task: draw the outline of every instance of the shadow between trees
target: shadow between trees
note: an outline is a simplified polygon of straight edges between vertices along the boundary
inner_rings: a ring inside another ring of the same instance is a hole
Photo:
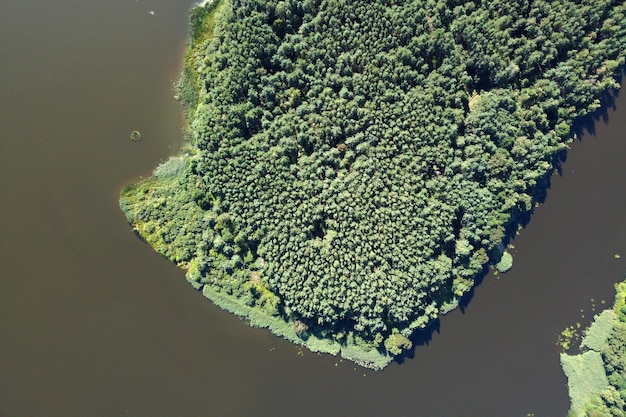
[[[537,185],[533,194],[533,208],[526,212],[522,213],[510,222],[505,231],[505,235],[501,247],[506,248],[513,239],[520,228],[525,229],[530,221],[534,211],[535,203],[543,204],[547,201],[548,191],[551,187],[551,178],[554,174],[563,175],[563,165],[567,160],[567,150],[562,150],[555,155],[552,162],[552,168]],[[598,122],[605,124],[609,122],[609,111],[616,111],[616,102],[621,90],[607,90],[600,99],[600,108],[591,114],[575,119],[570,130],[569,137],[574,141],[582,142],[584,137],[590,135],[596,137],[596,126]],[[412,348],[393,358],[395,363],[402,364],[408,359],[414,359],[417,347],[429,345],[435,332],[439,334],[441,330],[441,318],[437,318],[429,323],[425,328],[416,330],[411,336]],[[483,282],[489,271],[489,267],[498,261],[493,259],[490,264],[482,269],[474,278],[474,287],[459,299],[458,309],[464,314],[474,296],[476,290]],[[622,74],[615,78],[618,84],[622,85],[622,79],[626,68],[626,64],[622,69]]]

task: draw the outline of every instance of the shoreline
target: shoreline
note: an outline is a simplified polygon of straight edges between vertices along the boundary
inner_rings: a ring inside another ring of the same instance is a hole
[[[189,182],[202,183],[202,176],[195,173],[194,158],[189,158],[183,163],[194,168],[185,168],[168,177],[161,177],[152,188],[159,187],[163,194],[154,198],[150,195],[123,196],[128,220],[154,249],[181,266],[188,267],[187,279],[208,298],[221,307],[248,320],[252,326],[268,328],[273,333],[315,351],[337,354],[372,369],[381,369],[402,351],[411,349],[410,336],[416,331],[427,327],[446,313],[468,301],[486,273],[488,266],[501,262],[501,270],[510,268],[510,256],[503,257],[506,245],[512,236],[532,215],[535,205],[541,202],[541,193],[549,188],[550,176],[554,171],[554,162],[566,146],[565,133],[560,133],[556,144],[545,145],[543,159],[552,159],[552,164],[528,168],[522,174],[529,174],[530,188],[520,191],[519,200],[491,215],[499,215],[497,226],[491,225],[491,234],[481,231],[482,240],[480,246],[474,241],[478,238],[473,235],[471,244],[466,238],[459,239],[451,255],[457,250],[469,259],[468,266],[453,263],[445,252],[421,260],[425,262],[437,262],[436,267],[450,274],[450,280],[437,284],[424,303],[417,303],[404,323],[389,321],[389,326],[376,334],[360,330],[351,322],[337,324],[315,325],[315,316],[304,324],[288,305],[290,301],[281,287],[259,278],[257,271],[265,272],[263,257],[254,254],[244,237],[232,243],[241,230],[231,223],[230,214],[220,208],[221,200],[210,194],[204,194]],[[477,107],[479,113],[507,97],[514,101],[520,92],[512,89],[494,89],[483,92],[480,100],[470,100],[471,107],[464,123],[468,122]],[[202,100],[197,107],[190,107],[192,132],[193,136],[200,136],[205,126],[205,104]],[[203,81],[206,74],[193,67],[196,63],[189,58],[184,67],[194,76],[187,79],[187,85]],[[206,219],[206,226],[195,225],[200,231],[187,237],[180,230],[195,219]],[[199,17],[191,24],[200,29],[204,23],[213,20],[219,7]],[[181,212],[173,213],[169,207],[159,212],[158,207],[171,205],[167,198],[173,198],[188,215],[187,222]],[[569,129],[570,140],[577,118],[568,113],[559,125],[562,132],[564,122],[574,118]],[[430,166],[429,181],[440,179],[439,168]],[[160,218],[173,217],[179,219],[176,227],[162,222]],[[131,214],[132,204],[154,206],[147,209],[140,207],[135,215]],[[201,50],[195,50],[192,41],[187,56],[202,55]],[[206,93],[196,89],[194,99],[206,100]],[[145,217],[142,210],[156,217],[149,222],[136,220]],[[199,247],[210,248],[208,255],[195,253]],[[204,42],[213,36],[205,31],[200,39]],[[428,279],[431,271],[427,270],[417,280]],[[294,93],[289,103],[297,102],[299,91]],[[457,219],[459,230],[465,209],[461,208],[461,218]],[[584,113],[588,108],[584,102],[578,111]],[[521,152],[526,152],[527,143],[520,143]],[[206,152],[194,144],[194,153]],[[495,168],[503,161],[492,158]],[[199,6],[210,5],[212,1],[202,1]],[[301,323],[305,327],[304,332],[296,330]],[[554,130],[548,130],[546,134],[554,134]],[[376,356],[375,360],[367,359],[372,355]],[[329,233],[329,243],[334,235]],[[453,278],[453,266],[457,269]],[[223,112],[223,121],[228,119]],[[191,272],[191,264],[196,268]]]
[[[202,0],[198,2],[193,4],[192,7],[204,7],[211,4],[214,0]]]

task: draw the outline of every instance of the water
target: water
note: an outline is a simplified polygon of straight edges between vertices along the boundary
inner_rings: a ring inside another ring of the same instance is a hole
[[[446,316],[428,346],[419,347],[403,364],[395,363],[382,372],[369,371],[333,357],[305,352],[214,307],[186,283],[182,272],[136,238],[116,204],[120,187],[139,178],[180,147],[181,110],[170,87],[179,74],[185,44],[187,13],[192,1],[154,0],[110,0],[106,2],[0,0],[0,254],[0,417],[49,416],[131,417],[211,416],[466,416],[565,416],[568,404],[565,380],[559,367],[556,337],[565,326],[590,319],[591,299],[612,301],[613,283],[621,279],[626,265],[626,139],[626,103],[623,95],[617,100],[617,114],[609,112],[609,124],[597,123],[595,136],[588,134],[572,148],[561,176],[555,176],[546,202],[514,242],[515,268],[502,277],[487,276],[467,308]],[[132,130],[140,130],[144,140],[134,143],[128,138]]]

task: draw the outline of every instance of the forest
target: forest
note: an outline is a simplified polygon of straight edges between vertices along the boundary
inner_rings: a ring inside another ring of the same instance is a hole
[[[511,257],[505,250],[509,238],[532,213],[573,136],[572,123],[598,109],[607,93],[620,87],[616,80],[623,70],[626,39],[625,2],[613,0],[367,0],[218,0],[191,10],[189,43],[178,91],[189,121],[188,145],[180,154],[156,168],[151,178],[124,188],[119,204],[137,233],[160,253],[185,269],[188,281],[218,305],[314,351],[337,353],[362,365],[379,370],[412,346],[411,336],[457,306],[491,264],[504,271],[511,267]]]
[[[616,297],[612,308],[607,309],[596,315],[593,322],[585,331],[580,345],[578,354],[572,355],[565,353],[561,354],[561,365],[568,379],[568,384],[571,406],[568,417],[626,417],[626,280],[616,285]]]

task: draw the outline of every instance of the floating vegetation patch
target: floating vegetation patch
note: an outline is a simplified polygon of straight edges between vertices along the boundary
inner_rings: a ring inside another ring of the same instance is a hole
[[[139,131],[135,130],[131,132],[130,137],[131,140],[137,142],[135,141],[140,141],[142,138],[141,134]]]

